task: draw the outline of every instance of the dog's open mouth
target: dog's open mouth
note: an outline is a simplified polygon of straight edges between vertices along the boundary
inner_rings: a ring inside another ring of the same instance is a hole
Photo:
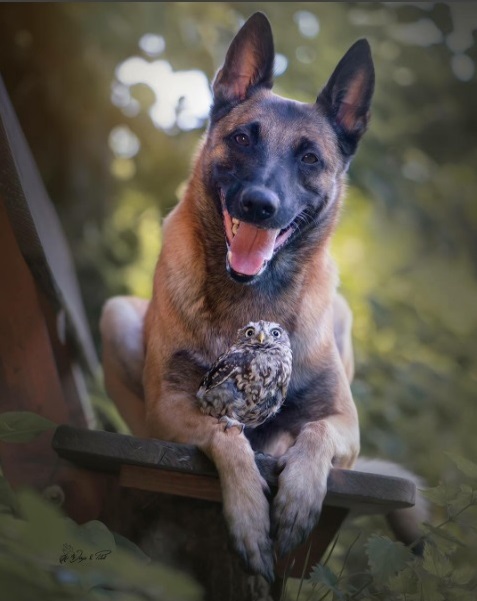
[[[283,245],[293,232],[293,223],[283,230],[265,229],[259,228],[252,224],[232,218],[223,205],[223,213],[228,250],[227,257],[228,266],[237,275],[250,279],[261,274],[276,251]]]

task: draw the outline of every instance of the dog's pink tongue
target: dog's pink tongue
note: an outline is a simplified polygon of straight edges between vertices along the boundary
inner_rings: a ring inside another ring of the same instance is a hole
[[[230,252],[228,256],[230,266],[236,272],[245,275],[253,276],[259,273],[263,266],[264,262],[270,260],[273,254],[274,246],[279,230],[267,230],[258,228],[245,222],[241,222],[236,234],[230,244]]]

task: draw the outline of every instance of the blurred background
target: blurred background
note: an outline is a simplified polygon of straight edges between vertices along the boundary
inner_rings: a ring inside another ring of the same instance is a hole
[[[368,455],[393,458],[422,474],[435,485],[449,467],[444,451],[477,458],[476,413],[477,367],[477,110],[476,49],[477,7],[475,3],[394,2],[332,3],[279,2],[128,3],[1,3],[0,8],[0,71],[72,248],[90,324],[98,345],[98,318],[104,300],[115,294],[150,295],[154,265],[161,247],[161,221],[181,194],[196,145],[204,131],[210,100],[210,81],[222,61],[232,36],[251,13],[262,9],[271,20],[276,42],[276,93],[312,102],[343,54],[357,38],[368,37],[376,64],[377,82],[371,126],[352,165],[345,209],[333,246],[341,274],[341,286],[353,309],[357,371],[353,389],[360,413],[363,451]]]

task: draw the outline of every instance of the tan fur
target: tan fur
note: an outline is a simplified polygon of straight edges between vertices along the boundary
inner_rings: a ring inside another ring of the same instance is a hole
[[[191,382],[189,389],[177,391],[165,378],[168,362],[175,352],[185,349],[195,352],[208,364],[228,347],[237,329],[247,321],[257,319],[273,319],[294,332],[294,372],[296,377],[324,364],[333,366],[337,381],[333,402],[336,412],[319,422],[305,425],[297,439],[289,434],[271,442],[263,451],[282,454],[284,468],[280,476],[280,488],[274,503],[277,520],[290,507],[297,506],[303,516],[320,507],[326,492],[327,476],[332,465],[352,467],[359,451],[358,419],[349,388],[350,369],[344,367],[335,339],[335,319],[342,319],[344,301],[336,301],[337,272],[326,245],[322,246],[297,274],[295,286],[272,304],[247,297],[246,289],[240,304],[233,298],[217,298],[214,303],[203,295],[203,286],[207,273],[198,216],[204,197],[199,175],[206,147],[200,154],[184,198],[165,221],[163,238],[164,244],[154,278],[154,292],[144,320],[145,363],[143,377],[146,425],[139,423],[143,415],[138,394],[133,403],[130,392],[119,403],[120,411],[136,433],[199,446],[215,463],[220,475],[224,498],[224,510],[234,539],[247,541],[247,561],[252,570],[264,572],[263,563],[272,550],[269,532],[269,506],[264,491],[265,485],[255,464],[253,452],[246,437],[235,429],[225,431],[216,419],[202,414],[194,400],[198,382]],[[113,398],[120,398],[128,381],[115,375],[107,378],[109,392]],[[347,363],[350,363],[351,343],[347,342]],[[105,371],[112,370],[111,360],[105,359]],[[349,338],[349,327],[339,326]],[[108,322],[108,306],[102,321]]]
[[[102,360],[105,384],[106,389],[110,397],[114,400],[121,415],[135,436],[147,436],[147,431],[145,417],[144,394],[142,384],[142,376],[144,368],[144,318],[149,302],[142,299],[131,297],[116,297],[107,301],[103,309],[100,324],[100,330],[102,338]]]
[[[281,553],[298,543],[314,526],[326,493],[327,477],[332,466],[352,467],[359,452],[358,419],[349,384],[354,370],[350,338],[351,318],[346,303],[337,296],[337,271],[327,249],[338,217],[344,183],[345,163],[331,121],[316,106],[278,100],[285,111],[292,109],[297,116],[291,127],[284,127],[281,110],[269,111],[276,98],[269,89],[268,71],[273,46],[268,22],[263,15],[255,14],[237,36],[214,83],[214,95],[218,111],[225,101],[231,103],[210,129],[197,155],[184,197],[164,222],[163,247],[154,276],[153,297],[148,305],[124,298],[106,307],[101,321],[105,348],[105,366],[107,387],[113,397],[129,391],[126,403],[118,403],[122,414],[130,421],[134,432],[168,440],[197,445],[216,463],[223,491],[224,510],[234,545],[252,570],[273,578],[273,550],[270,532],[270,510],[264,483],[255,464],[254,453],[248,438],[236,428],[225,430],[218,420],[200,412],[195,396],[205,368],[230,346],[237,330],[249,321],[265,320],[280,323],[289,333],[292,349],[295,390],[306,387],[307,403],[319,408],[316,419],[299,418],[289,432],[276,431],[264,441],[261,450],[280,456],[281,473],[272,512]],[[310,244],[293,268],[289,285],[266,291],[234,282],[226,275],[224,225],[217,203],[220,196],[207,185],[208,176],[219,163],[223,170],[231,170],[233,158],[227,147],[237,128],[259,121],[260,135],[268,153],[260,165],[261,183],[271,180],[282,161],[300,149],[303,137],[318,140],[323,155],[322,168],[314,171],[314,186],[324,192],[319,243]],[[136,336],[136,344],[129,342],[133,360],[130,366],[126,357],[114,349],[121,341],[121,322]],[[323,397],[309,378],[323,375]],[[357,101],[365,79],[350,90],[353,101]],[[132,382],[142,371],[142,385]],[[145,410],[140,408],[144,392]]]

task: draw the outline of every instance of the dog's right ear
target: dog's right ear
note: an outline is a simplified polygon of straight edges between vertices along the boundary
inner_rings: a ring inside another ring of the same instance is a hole
[[[364,39],[360,39],[352,46],[341,60],[324,88],[318,97],[317,104],[322,106],[337,131],[341,146],[344,154],[350,156],[354,153],[359,140],[366,129],[369,120],[371,99],[374,91],[375,76],[369,43]]]
[[[213,112],[229,104],[234,105],[246,99],[259,87],[271,88],[273,84],[273,74],[274,52],[273,38],[270,24],[267,18],[263,13],[257,12],[250,17],[235,36],[228,50],[224,64],[217,74],[212,86],[214,99]]]

